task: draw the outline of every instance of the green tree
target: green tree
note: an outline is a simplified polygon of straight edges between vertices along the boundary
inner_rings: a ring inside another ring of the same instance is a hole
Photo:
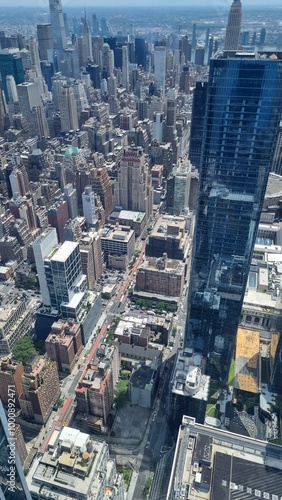
[[[30,357],[34,354],[38,354],[38,353],[34,345],[34,343],[30,335],[26,335],[22,337],[21,337],[14,345],[12,349],[13,357],[14,355],[15,359],[21,362],[25,365]]]

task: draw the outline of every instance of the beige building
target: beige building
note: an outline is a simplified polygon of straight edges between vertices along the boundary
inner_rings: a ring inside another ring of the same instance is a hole
[[[180,261],[168,259],[166,254],[163,254],[163,256],[159,258],[149,257],[144,260],[137,270],[136,281],[136,291],[147,292],[154,294],[176,297],[180,296],[183,290],[185,274],[185,264]]]
[[[82,336],[80,324],[72,320],[66,321],[60,320],[53,323],[50,333],[45,341],[46,350],[48,357],[57,363],[58,370],[69,373],[71,372],[76,362],[83,347],[82,344]]]
[[[141,147],[130,147],[124,150],[120,165],[117,181],[114,192],[114,198],[115,206],[118,206],[125,210],[139,212],[145,212],[147,221],[152,213],[153,205],[153,194],[151,176],[148,166],[145,161],[145,156]]]
[[[60,395],[60,386],[56,362],[42,356],[38,356],[34,355],[27,363],[22,380],[23,393],[20,399],[20,405],[22,412],[22,417],[28,420],[41,424],[43,424],[47,421],[53,406]]]
[[[82,263],[82,269],[83,273],[87,276],[88,289],[93,291],[96,281],[101,277],[103,270],[103,256],[101,244],[101,237],[99,233],[94,231],[90,231],[87,233],[83,233],[81,238],[79,242],[81,259]]]

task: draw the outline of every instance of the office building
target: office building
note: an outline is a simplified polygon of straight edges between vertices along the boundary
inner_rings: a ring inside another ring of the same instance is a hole
[[[199,500],[205,499],[214,500],[227,500],[231,498],[241,498],[245,500],[253,500],[254,498],[279,499],[282,489],[282,474],[280,464],[280,446],[237,434],[228,432],[222,429],[196,423],[195,419],[184,415],[179,430],[167,492],[166,500],[172,500],[176,498],[185,498]]]
[[[81,259],[82,263],[82,268],[83,274],[85,274],[87,278],[87,284],[89,290],[93,290],[96,282],[101,276],[103,272],[104,263],[103,262],[103,256],[101,244],[101,235],[97,232],[90,231],[87,233],[83,233],[79,241]]]
[[[54,50],[63,51],[66,47],[67,43],[66,36],[65,27],[62,8],[61,0],[49,0],[50,18],[51,25],[52,29],[52,33],[53,43]]]
[[[39,48],[38,41],[32,36],[31,35],[29,42],[29,48],[31,60],[31,69],[35,71],[37,76],[41,76],[41,71],[39,53]]]
[[[27,476],[27,482],[33,500],[44,498],[55,498],[59,500],[88,500],[92,499],[101,500],[125,500],[123,475],[117,473],[115,460],[110,459],[108,446],[106,442],[93,440],[90,435],[70,427],[65,426],[62,430],[54,432],[43,455],[36,458],[33,463]]]
[[[88,365],[81,378],[76,389],[77,412],[88,417],[84,422],[90,428],[102,431],[107,425],[109,414],[113,407],[114,399],[114,392],[118,379],[120,364],[120,358],[117,346],[111,345],[100,344],[95,357]]]
[[[66,321],[60,320],[53,323],[51,329],[50,333],[45,341],[46,353],[51,360],[56,361],[58,370],[70,374],[82,350],[82,336],[80,324],[72,320]]]
[[[82,195],[82,199],[83,215],[85,218],[89,226],[91,227],[95,226],[98,221],[96,211],[96,205],[95,194],[91,186],[86,186]]]
[[[52,28],[50,23],[46,23],[42,24],[38,24],[37,27],[37,37],[39,50],[40,60],[43,61],[47,61],[48,59],[48,54],[51,53],[47,51],[53,51],[53,45]]]
[[[24,82],[25,78],[22,59],[21,60],[21,55],[18,49],[4,49],[0,51],[0,64],[1,72],[2,86],[7,102],[9,98],[6,81],[6,77],[9,75],[12,75],[17,85]]]
[[[207,97],[206,119],[204,125],[203,144],[200,169],[198,208],[192,258],[191,288],[189,292],[187,333],[204,339],[204,352],[212,352],[215,336],[220,335],[229,341],[229,350],[231,351],[238,325],[259,221],[281,115],[282,103],[282,62],[277,56],[270,53],[248,54],[238,54],[233,57],[220,56],[211,60]],[[254,77],[256,84],[254,89]]]
[[[227,51],[236,51],[238,48],[240,36],[241,27],[242,13],[242,7],[241,0],[233,0],[229,13],[227,26],[226,31],[225,45],[224,48]]]
[[[15,103],[19,101],[18,96],[17,89],[14,77],[11,75],[7,75],[6,79],[6,83],[8,95],[8,103]]]
[[[197,167],[198,169],[200,165],[201,151],[203,140],[204,122],[206,105],[207,89],[207,82],[196,82],[196,87],[194,88],[193,95],[192,115],[191,126],[190,138],[189,147],[189,158],[193,166]]]
[[[186,227],[186,221],[184,217],[179,217],[168,215],[164,215],[159,217],[148,237],[146,245],[146,256],[157,257],[161,257],[165,253],[167,254],[168,258],[182,261],[186,259],[189,249],[190,244],[188,231]]]
[[[128,263],[132,257],[134,253],[135,239],[135,235],[134,231],[127,226],[112,226],[108,227],[108,226],[102,231],[101,238],[101,244],[104,255],[105,262],[110,266],[125,269]]]
[[[20,405],[22,412],[22,417],[30,421],[33,421],[39,424],[45,424],[49,417],[53,406],[57,400],[60,394],[60,386],[56,362],[42,356],[33,355],[28,361],[25,367],[25,371],[22,378],[22,384],[23,392],[20,398]]]
[[[93,61],[92,44],[91,32],[90,29],[88,21],[85,15],[83,22],[83,38],[85,39],[86,47],[86,60],[89,61]]]
[[[0,403],[0,441],[1,445],[0,462],[0,498],[4,500],[31,500],[31,497],[21,465],[15,442],[17,435],[17,431],[13,432],[13,429],[9,426],[1,400]]]
[[[68,214],[70,219],[74,219],[79,216],[78,215],[78,208],[77,191],[70,182],[69,185],[68,183],[64,188],[64,198],[67,203],[68,210]]]
[[[90,176],[89,180],[93,190],[99,196],[104,208],[105,214],[106,219],[111,212],[113,208],[113,200],[112,185],[106,168],[101,167],[97,168],[91,169]]]
[[[152,197],[153,193],[151,181],[151,177],[148,166],[145,160],[145,156],[141,147],[131,147],[124,150],[120,164],[120,169],[114,191],[115,205],[121,207],[125,210],[137,211],[146,213],[146,220],[148,220],[152,212]]]
[[[74,88],[68,85],[63,85],[59,91],[59,106],[61,126],[61,132],[77,131],[79,127],[78,121],[78,117],[77,106],[74,94]]]
[[[179,160],[173,169],[167,180],[167,186],[166,207],[168,212],[172,214],[177,216],[181,215],[184,211],[189,205],[190,186],[192,165],[188,159],[184,157],[179,159]]]
[[[128,51],[128,47],[129,46],[125,45],[123,46],[122,47],[122,86],[127,90],[129,90],[129,68]]]
[[[161,91],[161,93],[163,96],[165,91],[166,69],[166,57],[167,53],[166,46],[155,46],[154,51],[154,80],[156,89]]]
[[[42,234],[33,242],[33,249],[36,266],[42,301],[44,306],[50,306],[50,296],[47,283],[46,276],[44,268],[44,261],[51,252],[57,247],[58,243],[57,233],[55,228],[46,228]]]

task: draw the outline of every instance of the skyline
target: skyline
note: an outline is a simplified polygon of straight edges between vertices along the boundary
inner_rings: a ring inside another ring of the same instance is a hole
[[[92,8],[94,10],[100,10],[105,8],[114,7],[116,8],[121,7],[140,8],[147,7],[167,7],[171,6],[171,0],[154,0],[153,2],[149,0],[143,0],[141,7],[132,4],[129,0],[120,0],[118,7],[114,0],[104,0],[103,5],[96,6],[89,0],[85,0],[82,7]],[[176,0],[173,7],[185,7],[190,8],[207,7],[212,8],[215,10],[228,10],[230,7],[232,2],[229,0],[213,0],[209,2],[206,0],[198,0],[197,5],[191,0]],[[44,0],[40,0],[35,6],[31,1],[30,3],[23,0],[11,0],[2,6],[6,8],[25,7],[31,7],[35,9],[39,8],[48,8],[48,1]],[[266,0],[257,0],[255,6],[253,0],[242,0],[242,8],[251,8],[264,7],[268,8],[271,6],[282,9],[280,0],[271,0],[270,2],[266,2]],[[63,8],[67,9],[69,7],[77,7],[77,2],[74,0],[63,0],[62,3]]]

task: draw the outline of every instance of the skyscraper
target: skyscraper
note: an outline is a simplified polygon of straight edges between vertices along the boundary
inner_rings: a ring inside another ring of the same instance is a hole
[[[39,49],[40,59],[43,60],[48,60],[48,50],[53,50],[52,28],[50,23],[47,23],[43,24],[38,24],[37,27],[37,37]]]
[[[230,10],[228,18],[228,22],[226,30],[225,50],[230,51],[236,51],[238,48],[241,27],[242,11],[242,7],[241,0],[233,0]]]
[[[24,475],[15,446],[15,438],[11,434],[1,400],[0,402],[0,444],[1,448],[0,459],[0,498],[4,500],[31,500],[31,496],[28,489]]]
[[[282,108],[282,61],[278,56],[265,53],[236,54],[230,58],[225,55],[211,60],[207,97],[200,170],[198,208],[193,250],[191,284],[189,294],[188,317],[187,325],[188,335],[200,336],[204,339],[206,351],[212,352],[215,336],[220,335],[230,342],[230,348],[235,337],[239,319],[260,215],[275,145]]]
[[[61,0],[49,0],[50,16],[50,20],[52,28],[53,38],[54,49],[61,51],[65,48],[67,44],[66,41],[66,37],[64,21],[62,7]]]
[[[22,59],[20,53],[18,49],[4,49],[0,51],[0,70],[2,82],[2,86],[7,100],[9,99],[6,81],[6,77],[9,75],[13,76],[16,84],[20,84],[20,83],[24,82],[25,78]]]
[[[164,93],[165,89],[166,66],[166,56],[167,52],[166,50],[166,46],[156,46],[154,49],[154,76],[156,88]]]

